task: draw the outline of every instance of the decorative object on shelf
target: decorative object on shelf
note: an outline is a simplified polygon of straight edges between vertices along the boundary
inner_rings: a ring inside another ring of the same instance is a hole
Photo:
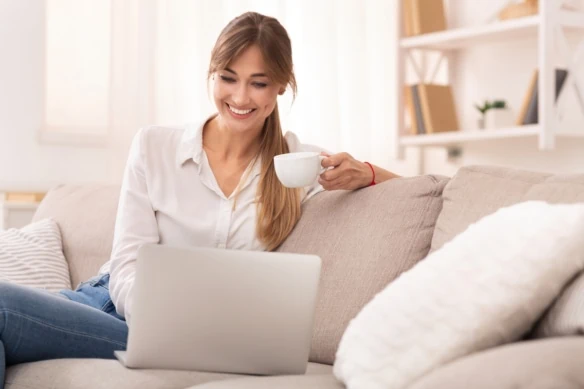
[[[539,11],[538,0],[524,0],[519,3],[512,2],[502,9],[498,14],[498,20],[505,20],[524,17],[538,14]]]
[[[450,85],[424,84],[413,84],[405,87],[404,92],[407,107],[410,118],[412,135],[426,134],[455,131],[459,129],[458,124],[458,120],[452,92]]]
[[[536,69],[533,73],[528,89],[523,101],[521,110],[516,122],[517,125],[521,125],[538,124],[538,70]],[[564,69],[555,69],[555,99],[557,99],[562,89],[568,74],[568,71]]]
[[[443,0],[403,0],[404,36],[412,36],[446,30],[446,21]]]
[[[490,101],[486,100],[483,105],[475,104],[475,108],[480,112],[482,116],[479,120],[478,125],[479,129],[486,129],[508,127],[512,124],[512,117],[505,101],[503,100],[498,100]]]
[[[505,101],[501,100],[493,101],[491,108],[485,114],[485,128],[490,129],[503,128],[510,127],[513,122],[513,118],[510,110],[507,105]]]
[[[491,107],[489,102],[485,101],[483,105],[474,104],[476,105],[474,105],[477,110],[481,113],[481,117],[479,118],[477,123],[479,129],[484,129],[485,127],[485,114],[490,108]]]

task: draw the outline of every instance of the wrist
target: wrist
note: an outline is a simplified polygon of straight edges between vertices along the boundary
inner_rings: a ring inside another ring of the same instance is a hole
[[[373,165],[368,162],[362,162],[366,165],[367,169],[366,181],[365,186],[372,186],[376,184],[375,177],[375,170],[373,166]]]

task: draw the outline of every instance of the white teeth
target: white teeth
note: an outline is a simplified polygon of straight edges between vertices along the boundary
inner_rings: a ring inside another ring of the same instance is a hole
[[[229,109],[233,112],[240,115],[244,115],[249,113],[253,111],[253,109],[243,110],[239,110],[234,108],[229,105],[228,104]]]

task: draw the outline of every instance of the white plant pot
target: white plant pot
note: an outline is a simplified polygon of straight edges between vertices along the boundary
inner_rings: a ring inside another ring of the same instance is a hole
[[[485,121],[484,117],[482,117],[477,120],[477,125],[478,129],[483,130],[485,127]]]
[[[510,109],[506,108],[493,108],[495,109],[490,109],[484,114],[485,120],[485,128],[489,129],[509,127],[513,125],[513,119],[512,114]]]

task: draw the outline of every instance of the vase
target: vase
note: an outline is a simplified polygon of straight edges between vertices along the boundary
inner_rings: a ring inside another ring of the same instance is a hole
[[[484,116],[477,120],[477,126],[479,130],[483,130],[485,127],[485,121]]]
[[[491,129],[508,127],[512,126],[513,122],[513,118],[510,110],[506,108],[492,108],[487,111],[484,116],[484,127],[487,129]]]

